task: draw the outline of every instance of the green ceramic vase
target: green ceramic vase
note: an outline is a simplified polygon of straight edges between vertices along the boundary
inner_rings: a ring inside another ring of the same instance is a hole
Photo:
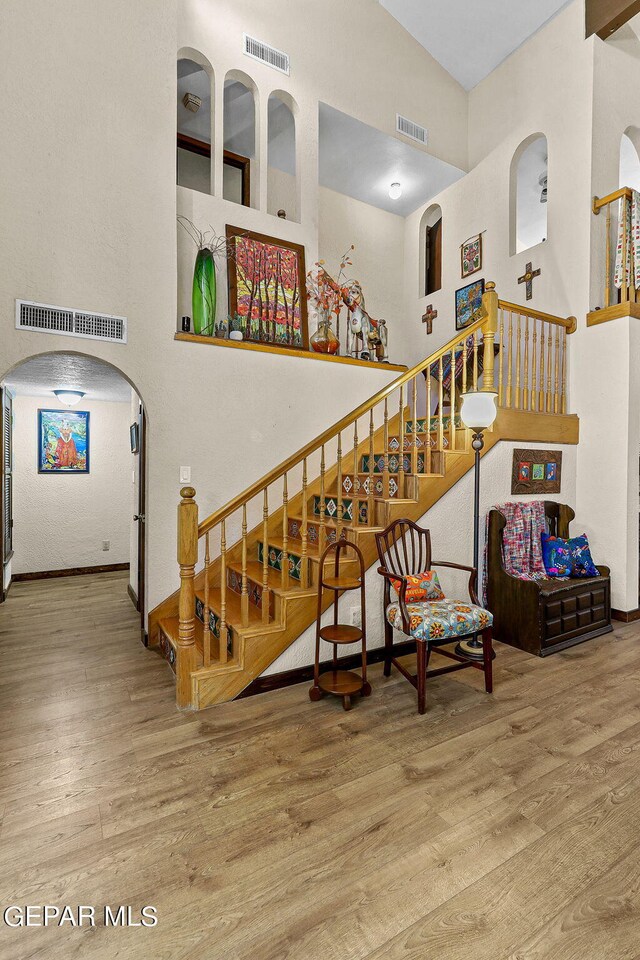
[[[192,299],[193,330],[195,334],[213,335],[215,330],[216,304],[216,269],[213,254],[207,247],[199,250],[196,257],[193,280]]]

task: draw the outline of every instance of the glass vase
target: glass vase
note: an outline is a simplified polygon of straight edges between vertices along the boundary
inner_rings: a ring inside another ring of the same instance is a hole
[[[213,335],[215,328],[216,302],[217,298],[216,283],[216,269],[212,251],[206,247],[198,251],[196,258],[194,269],[192,293],[192,307],[193,329],[195,334]]]
[[[326,317],[319,320],[316,331],[310,338],[310,344],[313,351],[319,353],[333,355],[337,354],[339,350],[339,341],[331,326],[331,321]]]

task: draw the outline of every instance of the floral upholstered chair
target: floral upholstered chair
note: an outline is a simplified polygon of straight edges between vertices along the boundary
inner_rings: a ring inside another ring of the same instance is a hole
[[[432,561],[430,531],[402,518],[394,522],[375,537],[381,566],[377,570],[384,579],[385,642],[384,676],[390,676],[392,662],[417,690],[419,714],[425,712],[426,677],[471,667],[484,671],[486,692],[492,692],[492,614],[479,605],[476,593],[477,570],[473,567],[442,561]],[[482,635],[482,661],[471,659],[451,650],[439,649],[440,654],[457,662],[453,665],[427,672],[431,650],[475,635]],[[440,587],[437,574],[432,567],[448,567],[469,572],[469,593],[471,602],[446,598]],[[416,643],[417,675],[412,677],[393,655],[393,628],[404,633]]]

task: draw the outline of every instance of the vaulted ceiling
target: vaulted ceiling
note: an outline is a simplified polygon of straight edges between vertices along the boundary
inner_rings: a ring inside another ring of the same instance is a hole
[[[378,0],[394,17],[467,91],[471,89],[572,0],[477,0]]]

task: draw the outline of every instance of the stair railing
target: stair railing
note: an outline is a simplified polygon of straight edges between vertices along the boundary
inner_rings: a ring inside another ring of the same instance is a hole
[[[183,706],[190,704],[188,676],[196,663],[194,587],[199,541],[204,541],[203,665],[223,663],[239,654],[229,633],[227,613],[231,592],[240,595],[237,610],[241,629],[250,625],[259,630],[270,623],[271,592],[310,587],[308,563],[312,551],[320,556],[327,542],[337,537],[344,526],[376,525],[376,499],[404,497],[407,477],[441,474],[444,453],[465,450],[467,434],[459,419],[460,394],[469,389],[497,389],[499,406],[538,413],[565,413],[567,334],[575,330],[575,319],[558,317],[499,300],[493,282],[488,282],[476,320],[433,354],[415,365],[209,516],[199,522],[194,488],[184,487],[178,511],[178,561],[180,565],[179,640],[177,655],[178,703]],[[249,541],[258,539],[263,543],[257,559],[260,573],[253,573],[251,604],[248,595]],[[241,539],[228,550],[225,525],[240,511]],[[261,518],[252,531],[248,530],[247,511],[258,503]],[[217,562],[211,559],[210,539],[217,530],[221,539]],[[301,470],[301,485],[292,497],[290,480],[296,467]],[[281,491],[277,509],[268,501],[275,484]],[[315,479],[309,483],[309,466],[313,461],[319,468]],[[229,556],[239,571],[231,570],[232,586],[228,583]],[[330,444],[335,443],[335,467],[328,456]],[[311,521],[308,502],[312,496],[314,506]]]
[[[639,292],[636,288],[634,280],[635,274],[635,263],[634,248],[631,236],[631,216],[632,190],[628,187],[623,187],[604,197],[594,197],[592,207],[594,215],[598,216],[603,208],[606,208],[605,231],[605,275],[604,308],[608,307],[615,303],[637,302]],[[629,266],[628,277],[623,265],[619,285],[615,284],[614,271],[619,239],[619,230],[621,233],[621,264]],[[612,217],[612,208],[613,204],[618,204],[617,216]],[[624,227],[620,230],[620,222]]]

